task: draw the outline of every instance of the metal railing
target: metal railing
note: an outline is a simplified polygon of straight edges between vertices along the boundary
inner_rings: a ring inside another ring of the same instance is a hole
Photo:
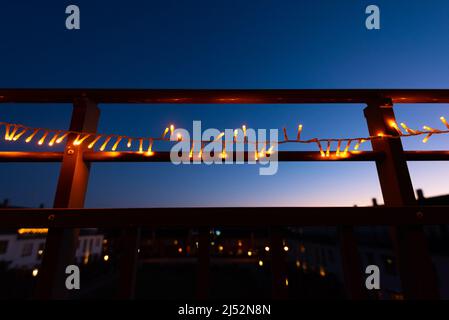
[[[282,226],[337,226],[339,237],[345,286],[349,297],[356,299],[366,297],[356,242],[352,227],[360,225],[388,225],[396,255],[404,296],[409,299],[438,298],[438,287],[422,226],[426,224],[449,224],[448,207],[423,207],[417,206],[406,161],[449,161],[449,151],[404,151],[400,139],[378,139],[372,141],[373,150],[356,153],[344,158],[322,157],[318,152],[282,151],[278,153],[278,161],[374,161],[376,165],[385,206],[368,208],[359,207],[309,208],[202,208],[102,209],[83,209],[91,162],[170,162],[169,152],[159,152],[150,158],[131,152],[93,152],[82,146],[73,146],[74,137],[69,136],[64,152],[0,152],[0,162],[61,162],[61,168],[53,209],[0,209],[0,223],[1,227],[49,227],[46,246],[35,297],[43,299],[64,297],[67,293],[63,287],[64,267],[73,260],[79,228],[88,227],[123,228],[126,247],[120,266],[119,298],[133,297],[139,238],[141,226],[162,227],[199,227],[198,282],[198,297],[207,297],[209,282],[209,228],[215,226],[241,226],[266,227],[271,229],[273,298],[286,298],[284,283],[285,263],[282,248]],[[371,136],[381,132],[391,135],[399,134],[388,124],[395,119],[392,105],[400,103],[449,103],[449,90],[208,90],[53,89],[0,89],[0,103],[74,103],[70,130],[95,133],[100,113],[97,104],[126,103],[155,104],[297,104],[338,103],[367,104],[364,112]]]

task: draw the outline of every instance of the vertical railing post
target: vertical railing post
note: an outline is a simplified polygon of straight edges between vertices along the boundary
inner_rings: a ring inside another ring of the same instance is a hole
[[[124,230],[120,239],[119,275],[119,280],[117,296],[118,299],[133,299],[135,295],[136,276],[138,265],[138,253],[140,242],[140,228],[135,227],[133,228],[128,228]]]
[[[284,245],[283,244],[282,233],[283,235],[282,229],[277,227],[272,227],[270,230],[270,238],[271,266],[272,292],[272,297],[275,299],[284,299],[288,298],[288,289],[286,285],[287,273],[285,253],[283,250]]]
[[[69,292],[65,286],[65,270],[67,266],[74,263],[78,237],[79,233],[79,229],[72,229],[50,228],[48,232],[46,242],[43,259],[39,272],[39,277],[35,291],[35,297],[39,299],[67,298]],[[79,146],[73,146],[75,135],[70,135],[67,140],[62,163],[54,201],[54,208],[82,208],[84,204],[89,175],[90,164],[83,161],[83,151],[86,147],[86,143]],[[78,131],[94,133],[96,132],[100,112],[96,104],[87,98],[83,98],[75,99],[70,126],[70,131]]]
[[[424,299],[439,298],[438,290],[435,272],[433,268],[430,254],[427,247],[427,242],[422,227],[418,226],[391,226],[392,241],[396,254],[403,292],[406,299]],[[384,153],[383,159],[376,162],[377,169],[385,206],[407,206],[416,205],[416,200],[401,141],[399,138],[380,138],[371,141],[373,150]],[[375,136],[381,134],[398,135],[397,131],[391,126],[396,121],[391,100],[369,101],[364,111],[370,135]]]
[[[337,229],[339,240],[342,264],[343,275],[345,287],[348,297],[355,300],[362,299],[366,299],[367,297],[366,293],[363,287],[364,283],[362,279],[362,269],[353,227],[351,226],[339,226]]]
[[[197,299],[205,299],[209,297],[210,283],[210,229],[203,227],[199,229],[198,240],[198,257],[197,280]]]

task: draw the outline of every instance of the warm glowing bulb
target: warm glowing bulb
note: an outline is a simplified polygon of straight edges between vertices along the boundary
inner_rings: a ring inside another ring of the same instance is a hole
[[[392,121],[391,120],[390,125],[391,127],[396,130],[396,131],[399,135],[403,135],[402,131],[401,131],[396,122]]]
[[[343,141],[339,140],[338,139],[338,143],[336,152],[336,156],[338,157],[340,156],[341,142]]]
[[[252,251],[248,251],[247,253],[249,257],[250,256],[251,258],[252,254]]]
[[[53,146],[57,138],[59,133],[55,133],[54,135],[48,144],[49,146]]]
[[[270,247],[269,246],[265,246],[265,248],[264,248],[266,252],[269,252],[270,251]]]
[[[58,144],[62,142],[69,134],[69,132],[66,132],[66,133],[57,139],[56,142]]]
[[[111,139],[113,137],[107,137],[103,144],[101,145],[100,150],[100,151],[104,151],[107,145]]]
[[[24,127],[23,131],[22,131],[18,134],[13,137],[13,141],[17,141],[21,136],[27,132],[27,129],[25,128]]]
[[[194,144],[194,142],[192,142],[192,146],[190,152],[189,153],[189,157],[190,159],[193,158]]]
[[[224,132],[220,132],[222,133],[218,134],[214,141],[218,141],[219,140],[223,137],[225,133]]]
[[[428,131],[432,131],[430,132],[436,131],[436,130],[428,126],[423,126],[424,129]]]
[[[41,129],[35,129],[31,135],[27,137],[28,138],[24,141],[27,143],[29,143],[39,131]]]
[[[261,268],[264,264],[262,260],[259,260],[258,263]]]
[[[143,153],[143,139],[141,139],[143,138],[139,139],[139,153]]]
[[[127,143],[127,147],[130,148],[132,144],[132,140],[133,139],[129,138]]]
[[[14,126],[14,128],[12,132],[8,135],[7,140],[5,137],[5,141],[6,140],[12,141],[16,133],[19,128],[18,126]]]
[[[440,119],[445,126],[449,129],[449,125],[445,118],[446,117],[441,116]]]
[[[103,260],[107,262],[109,260],[109,256],[107,255],[106,254],[103,258]]]
[[[91,150],[98,141],[101,137],[101,135],[97,136],[88,146],[89,150],[90,148]]]
[[[174,131],[175,128],[173,124],[171,125],[170,126],[170,134],[172,135]]]
[[[427,142],[430,138],[432,135],[431,133],[427,135],[422,141],[423,143],[427,143]]]
[[[417,134],[418,132],[409,128],[408,127],[405,123],[401,123],[401,127],[409,134]]]
[[[155,154],[154,153],[152,150],[153,142],[152,138],[151,140],[150,138],[149,145],[148,149],[146,153],[147,156],[151,156]]]
[[[33,277],[36,277],[38,274],[38,269],[33,269],[32,274]]]
[[[283,248],[285,252],[288,252],[289,251],[289,247],[288,246],[284,246],[284,248]]]
[[[86,134],[85,136],[80,139],[81,135],[78,135],[73,144],[75,146],[81,145],[85,140],[91,136],[90,134]]]
[[[115,143],[112,148],[112,151],[116,151],[117,148],[119,144],[122,139],[122,137],[118,137]]]
[[[326,275],[325,269],[322,267],[320,267],[320,269],[319,273],[321,277],[325,277]]]
[[[49,133],[47,130],[38,142],[38,145],[42,145],[44,142]]]
[[[301,134],[303,126],[301,123],[298,127],[297,140],[298,141],[300,140],[301,136]]]
[[[359,148],[362,142],[362,139],[359,139],[354,147],[354,149],[356,152]]]
[[[182,141],[182,136],[179,132],[177,135],[177,141]]]
[[[162,138],[164,138],[170,129],[167,127],[164,131],[162,135]]]
[[[331,143],[332,142],[328,141],[326,152],[326,157],[329,157],[330,155],[330,151]]]

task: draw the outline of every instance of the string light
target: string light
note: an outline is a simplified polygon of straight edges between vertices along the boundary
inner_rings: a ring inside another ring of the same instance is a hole
[[[221,158],[224,159],[227,157],[226,148],[226,139],[225,141],[224,139],[223,144],[221,155]]]
[[[449,125],[445,118],[446,117],[441,116],[440,119],[441,121],[446,127],[447,128],[449,129]]]
[[[395,129],[397,133],[401,136],[403,135],[403,133],[398,126],[396,122],[392,121],[391,120],[390,125],[391,127]]]
[[[102,136],[100,135],[96,137],[88,146],[89,149],[92,149],[94,146]]]
[[[194,146],[194,142],[192,142],[191,150],[190,150],[189,154],[189,158],[192,159],[193,157]]]
[[[104,151],[107,145],[111,139],[113,137],[108,136],[110,137],[107,137],[103,144],[101,145],[100,150],[100,151]]]
[[[31,142],[31,141],[34,137],[40,130],[41,129],[35,129],[32,134],[28,137],[27,138],[25,141],[27,143]]]
[[[364,138],[326,139],[319,139],[315,138],[307,140],[301,140],[301,136],[303,128],[302,124],[298,124],[296,140],[289,140],[287,132],[287,128],[283,128],[284,137],[284,141],[277,141],[278,144],[291,143],[316,143],[322,157],[330,157],[333,142],[337,142],[335,153],[336,157],[347,156],[353,141],[357,141],[353,148],[356,152],[365,141],[370,141],[381,138],[391,138],[406,137],[420,135],[425,135],[422,141],[426,143],[433,134],[449,134],[449,124],[446,119],[442,116],[440,120],[447,130],[441,130],[432,128],[428,126],[423,126],[425,131],[420,131],[411,129],[404,123],[400,123],[401,130],[395,121],[390,121],[390,125],[399,135],[386,134],[380,131],[377,135]],[[10,141],[17,141],[28,132],[32,132],[24,141],[27,143],[31,142],[40,131],[44,132],[36,144],[43,145],[48,136],[54,132],[48,144],[51,148],[54,144],[59,144],[71,134],[77,135],[72,145],[80,145],[92,136],[93,141],[87,146],[91,150],[104,135],[81,132],[48,129],[44,128],[32,128],[24,126],[20,124],[15,124],[0,122],[0,125],[5,126],[5,140]],[[174,125],[165,128],[162,138],[156,138],[148,137],[136,138],[118,135],[107,135],[105,140],[98,151],[106,151],[109,142],[114,138],[115,142],[112,146],[111,151],[116,151],[121,141],[126,138],[127,142],[126,146],[131,149],[133,140],[139,140],[138,153],[153,154],[152,147],[153,141],[158,140],[168,141],[165,137],[169,131],[173,134],[175,129]],[[244,144],[256,144],[256,150],[254,154],[254,159],[257,160],[271,154],[273,150],[273,144],[267,151],[265,146],[258,152],[258,142],[248,141],[246,125],[242,125],[242,129],[244,136]],[[148,149],[152,152],[143,151],[143,140],[149,140],[150,144]],[[202,158],[204,143],[208,143],[211,141],[196,141],[202,145],[198,156]],[[224,147],[221,153],[221,158],[226,158],[226,139],[223,142]],[[240,130],[235,128],[233,140],[237,143],[237,138]],[[190,158],[193,158],[194,152],[194,140],[191,140],[192,147],[190,151]],[[221,139],[226,133],[220,132],[215,140]],[[179,133],[176,138],[181,141],[185,138]],[[321,142],[328,142],[324,151]],[[342,150],[342,142],[347,141],[346,147]]]
[[[116,141],[111,150],[113,151],[117,151],[116,150],[119,144],[122,139],[122,137],[118,137]]]
[[[53,136],[48,145],[51,146],[53,146],[59,134],[59,132],[56,132]]]
[[[139,140],[139,153],[143,153],[143,140],[141,137]]]
[[[25,127],[21,132],[13,137],[13,141],[17,141],[18,139],[28,131]]]
[[[418,131],[413,130],[407,127],[408,126],[404,123],[401,123],[401,125],[407,133],[411,135],[415,135],[418,134]]]
[[[299,124],[298,129],[297,137],[297,141],[300,141],[302,129],[303,129],[303,125],[301,124]]]
[[[5,134],[4,138],[7,142],[9,140],[10,134],[10,124],[6,124],[5,129]]]
[[[14,126],[14,128],[11,134],[9,135],[8,140],[11,141],[13,140],[14,136],[19,128],[18,126]]]
[[[321,156],[321,157],[325,157],[325,153],[324,152],[321,144],[319,140],[316,140],[317,145],[318,145]]]
[[[431,132],[435,132],[439,131],[437,130],[425,125],[424,127],[423,125],[424,130],[426,130]]]
[[[44,142],[49,133],[48,131],[45,131],[44,134],[38,142],[38,145],[42,145]]]
[[[215,142],[219,140],[223,137],[225,133],[223,132],[222,132],[218,135],[217,136],[214,141]]]
[[[168,126],[164,131],[162,135],[162,139],[164,139],[169,130]]]
[[[151,156],[155,153],[152,150],[153,143],[153,139],[150,139],[149,144],[148,150],[147,150],[146,154],[147,156]]]
[[[341,142],[343,141],[339,140],[338,141],[336,153],[336,156],[339,157],[340,155]]]
[[[347,144],[344,150],[343,155],[346,156],[350,147],[352,141],[350,140],[348,140]]]
[[[82,135],[78,135],[73,144],[74,146],[78,146],[82,144],[85,140],[91,136],[91,134],[86,134],[83,138],[79,139],[81,136]]]
[[[362,140],[364,139],[359,139],[354,147],[354,150],[357,151],[358,150],[360,146],[363,141]]]
[[[429,133],[422,141],[423,143],[427,143],[427,142],[430,138],[432,135],[432,133]]]
[[[56,140],[56,143],[59,144],[69,135],[69,132],[66,133]]]

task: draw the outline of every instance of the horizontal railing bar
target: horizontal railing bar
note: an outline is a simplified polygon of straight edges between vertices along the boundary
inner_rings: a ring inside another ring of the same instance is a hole
[[[276,207],[260,208],[250,207],[228,208],[163,208],[101,209],[0,209],[0,225],[4,228],[35,227],[48,228],[48,227],[81,228],[89,227],[116,228],[140,226],[157,227],[202,227],[207,226],[233,227],[296,226],[326,226],[349,225],[353,226],[372,225],[420,225],[449,224],[449,206],[421,207],[383,207]]]
[[[323,89],[193,89],[0,89],[0,102],[35,103],[72,103],[76,98],[87,97],[99,103],[139,103],[146,104],[165,103],[188,104],[249,104],[322,103],[366,103],[372,100],[390,98],[395,103],[449,103],[449,90],[445,89]]]
[[[374,161],[382,159],[383,154],[370,151],[358,152],[351,152],[348,157],[336,157],[335,155],[328,157],[321,157],[318,152],[308,151],[281,151],[277,153],[279,162],[306,161]],[[94,152],[88,151],[84,153],[84,160],[91,162],[170,162],[170,157],[169,152],[157,152],[152,156],[147,156],[134,152]],[[63,156],[63,152],[18,152],[4,151],[0,153],[0,162],[60,162]],[[449,161],[449,151],[404,151],[407,161]],[[248,156],[246,152],[243,159],[247,160]],[[232,156],[236,159],[236,153]]]
[[[346,157],[337,157],[333,155],[329,157],[322,157],[319,152],[307,151],[281,151],[277,153],[278,161],[282,162],[299,161],[373,161],[381,158],[382,154],[371,152],[360,152],[352,153]],[[84,160],[91,162],[166,162],[170,162],[170,152],[157,152],[153,155],[149,157],[135,152],[122,152],[118,153],[114,152],[84,152]],[[227,159],[237,159],[239,155],[236,152],[227,154]],[[244,152],[243,158],[245,162],[248,160],[248,153]],[[226,161],[217,157],[218,160]],[[253,159],[252,155],[249,159]]]
[[[26,152],[4,151],[0,151],[0,162],[61,162],[63,158],[63,152]]]

